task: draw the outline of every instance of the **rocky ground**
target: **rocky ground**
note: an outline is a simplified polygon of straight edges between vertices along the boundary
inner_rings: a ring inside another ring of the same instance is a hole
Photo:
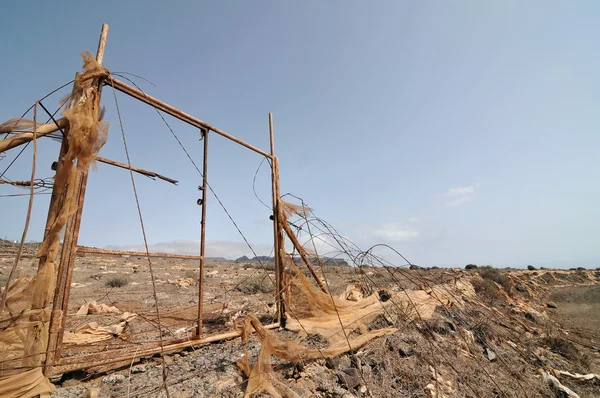
[[[581,374],[600,373],[600,271],[560,271],[413,269],[366,268],[361,270],[336,265],[325,270],[327,281],[333,294],[337,296],[354,291],[347,286],[360,286],[360,294],[367,295],[385,288],[395,291],[428,289],[428,286],[463,278],[471,280],[478,295],[459,308],[440,306],[432,319],[407,321],[380,316],[367,325],[369,330],[390,326],[398,327],[397,333],[375,339],[360,349],[333,358],[294,363],[274,358],[272,379],[303,397],[541,397],[566,396],[548,382],[542,373],[557,375],[561,383],[584,397],[600,396],[600,379],[582,381],[552,372],[558,370]],[[65,358],[92,352],[110,352],[114,347],[136,349],[140,344],[158,340],[158,332],[152,324],[156,308],[147,259],[87,255],[78,259],[73,277],[67,329],[73,332],[85,322],[95,321],[106,326],[119,317],[113,314],[74,316],[83,303],[94,301],[141,315],[129,324],[123,334],[101,344],[65,347]],[[205,336],[232,330],[235,323],[251,313],[258,314],[264,325],[274,321],[273,265],[213,262],[206,267]],[[166,382],[171,397],[243,397],[248,379],[235,363],[245,355],[239,338],[184,350],[166,355]],[[105,373],[73,372],[54,379],[58,388],[52,397],[133,397],[164,396],[162,357],[155,355]],[[197,311],[197,262],[193,260],[152,259],[164,339],[191,336]],[[37,264],[34,258],[24,258],[19,268],[21,274],[35,274]],[[251,337],[246,348],[251,363],[255,362],[261,342]],[[13,258],[0,256],[0,283],[4,283]],[[327,344],[319,335],[308,335],[301,343],[323,349]],[[278,329],[277,334],[299,340],[295,333]]]

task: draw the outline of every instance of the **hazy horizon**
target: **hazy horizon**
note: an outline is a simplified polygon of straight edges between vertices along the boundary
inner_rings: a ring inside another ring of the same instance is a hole
[[[600,2],[533,1],[524,3],[355,1],[301,2],[216,3],[178,2],[174,4],[108,1],[99,8],[81,1],[62,8],[50,3],[37,4],[33,14],[26,3],[11,2],[3,8],[0,42],[10,59],[0,65],[0,122],[17,117],[35,101],[72,78],[81,67],[80,52],[96,49],[102,22],[110,26],[103,65],[113,72],[123,72],[146,92],[263,150],[269,150],[268,112],[274,113],[275,153],[279,158],[282,194],[290,192],[303,198],[319,215],[363,249],[381,241],[394,247],[416,265],[464,265],[469,263],[505,266],[599,266],[600,184],[600,112],[600,57],[596,38],[600,36]],[[132,165],[179,180],[179,186],[135,176],[148,241],[160,246],[196,241],[200,235],[198,197],[201,178],[154,109],[117,93]],[[210,133],[208,181],[256,252],[270,250],[272,238],[271,210],[260,202],[270,203],[270,169],[262,157]],[[86,246],[135,245],[143,243],[129,173],[100,163],[89,177],[79,243]],[[207,198],[207,240],[218,243],[210,250],[252,254],[211,193]],[[102,100],[110,126],[108,141],[99,156],[126,162],[112,89],[105,87]],[[27,197],[2,197],[3,213],[0,235],[20,240],[27,210]],[[198,130],[166,116],[167,121],[198,166],[203,162]],[[36,179],[54,176],[50,164],[58,158],[59,142],[39,139]],[[27,240],[40,240],[44,230],[50,195],[36,195]],[[32,149],[29,145],[4,176],[15,182],[30,179]],[[43,101],[52,112],[70,86]],[[19,153],[17,148],[0,161],[0,175]],[[0,196],[27,191],[0,184]],[[397,255],[384,251],[385,258],[397,263]],[[28,15],[28,27],[23,31],[23,15]]]

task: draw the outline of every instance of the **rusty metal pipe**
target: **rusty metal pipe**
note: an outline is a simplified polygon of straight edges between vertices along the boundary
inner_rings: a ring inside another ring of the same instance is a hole
[[[199,284],[198,318],[197,335],[202,339],[202,329],[203,323],[202,319],[203,313],[204,283],[205,252],[206,215],[207,187],[208,148],[208,139],[209,133],[206,129],[204,133],[203,152],[203,177],[202,192],[203,196],[201,214],[201,225],[200,248]]]
[[[106,80],[106,84],[112,86],[116,89],[132,97],[137,99],[162,111],[178,119],[198,128],[212,131],[255,152],[271,159],[271,155],[209,124],[186,113],[168,104],[153,97],[110,76]]]

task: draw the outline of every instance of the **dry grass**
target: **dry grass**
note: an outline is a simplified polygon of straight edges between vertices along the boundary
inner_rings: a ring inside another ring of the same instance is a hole
[[[497,269],[490,266],[484,266],[477,269],[478,274],[483,278],[494,282],[502,286],[506,292],[506,293],[510,293],[510,289],[512,286],[510,279],[504,274]]]
[[[480,298],[489,304],[493,305],[495,303],[504,299],[504,297],[500,293],[497,285],[492,281],[488,279],[482,279],[480,280],[474,279],[471,281],[475,290],[475,291]]]
[[[105,281],[105,286],[108,287],[113,288],[117,288],[125,286],[130,283],[130,280],[128,276],[124,275],[116,275],[111,277]]]
[[[275,271],[275,264],[273,263],[247,263],[243,265],[246,268],[259,269],[267,271]]]
[[[274,286],[270,279],[265,275],[258,275],[251,277],[236,287],[236,290],[240,292],[245,294],[268,293],[272,293],[274,290]]]

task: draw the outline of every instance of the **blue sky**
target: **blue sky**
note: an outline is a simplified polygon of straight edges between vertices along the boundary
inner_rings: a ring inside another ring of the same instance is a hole
[[[596,2],[365,1],[243,2],[106,2],[102,4],[82,2],[8,4],[3,7],[0,41],[5,60],[0,64],[0,120],[17,117],[37,99],[70,79],[81,66],[80,52],[95,51],[102,22],[110,25],[104,63],[111,71],[135,73],[155,83],[156,87],[129,75],[147,92],[260,148],[268,149],[268,112],[274,113],[277,155],[280,159],[282,193],[295,193],[363,248],[380,241],[393,245],[414,263],[428,265],[494,264],[500,266],[599,266],[600,171],[600,58],[598,48],[600,4]],[[118,94],[132,163],[181,181],[177,187],[135,176],[150,243],[193,251],[199,232],[198,186],[201,179],[153,109]],[[259,253],[269,252],[272,231],[268,210],[253,196],[252,179],[262,157],[211,134],[208,180]],[[142,241],[128,172],[100,164],[90,176],[79,243],[101,247],[112,245],[137,247]],[[207,237],[211,242],[208,254],[232,257],[247,253],[238,234],[212,196],[208,197]],[[24,224],[27,198],[2,198],[1,236],[18,240]],[[111,89],[102,93],[111,127],[102,156],[126,162]],[[198,132],[180,122],[166,118],[200,165],[202,158]],[[50,164],[56,158],[60,144],[49,140],[39,143],[38,176],[51,177]],[[29,239],[41,239],[49,196],[36,196]],[[6,175],[13,180],[28,180],[32,153],[29,147]],[[257,177],[256,191],[263,200],[269,201],[269,169],[264,164]],[[26,192],[0,185],[0,194]],[[0,173],[16,153],[12,152],[0,162]],[[55,110],[59,94],[43,102]]]

